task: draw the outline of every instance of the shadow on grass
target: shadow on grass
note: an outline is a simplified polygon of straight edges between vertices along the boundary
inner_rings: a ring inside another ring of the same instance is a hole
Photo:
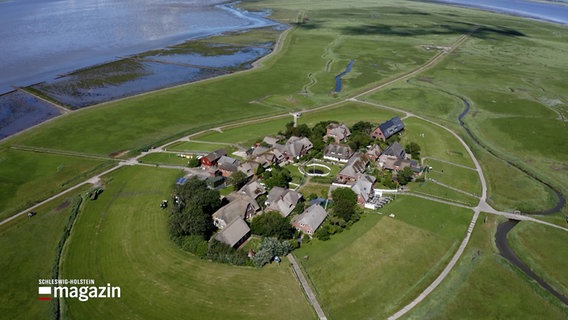
[[[449,24],[442,24],[426,26],[389,25],[383,24],[367,24],[356,26],[342,27],[341,32],[346,35],[382,35],[405,36],[441,35],[458,35],[470,32],[475,25],[467,23],[453,23]],[[472,35],[472,37],[484,39],[497,35],[509,37],[523,37],[527,35],[514,29],[498,26],[480,26]]]

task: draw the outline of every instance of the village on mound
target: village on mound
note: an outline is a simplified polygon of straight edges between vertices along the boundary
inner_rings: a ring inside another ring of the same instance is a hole
[[[300,240],[316,236],[319,229],[334,211],[334,200],[332,195],[336,189],[351,189],[357,207],[374,210],[380,208],[392,200],[392,196],[399,191],[399,187],[421,176],[423,169],[419,163],[419,147],[415,143],[405,148],[399,143],[400,137],[404,132],[404,124],[398,116],[376,126],[366,122],[359,122],[351,128],[342,123],[329,121],[319,123],[312,130],[305,125],[288,124],[286,133],[265,137],[247,150],[239,150],[230,155],[222,148],[199,157],[200,174],[194,176],[206,181],[209,188],[220,190],[233,190],[222,196],[224,205],[212,215],[214,225],[218,230],[213,238],[234,248],[242,248],[251,236],[251,223],[261,215],[274,212],[285,218],[296,231]],[[298,191],[303,184],[317,178],[327,179],[329,188],[326,195],[304,194]],[[293,183],[291,170],[300,175],[300,183]],[[338,222],[338,217],[332,217],[333,223],[345,225],[346,221]],[[183,185],[189,176],[179,179],[177,183]],[[255,254],[249,249],[249,256]],[[377,182],[381,177],[382,183]]]

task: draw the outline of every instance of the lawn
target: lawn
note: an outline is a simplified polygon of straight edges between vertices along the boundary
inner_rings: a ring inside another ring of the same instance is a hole
[[[316,194],[318,197],[327,198],[330,187],[330,184],[311,183],[307,183],[303,185],[302,185],[300,189],[297,191],[299,191],[303,194],[306,199],[312,194]]]
[[[304,296],[288,264],[274,265],[259,269],[226,265],[201,260],[175,246],[169,238],[167,230],[167,212],[159,208],[160,199],[167,198],[175,180],[179,175],[179,171],[148,167],[128,167],[119,171],[106,178],[108,185],[97,201],[89,202],[80,216],[69,240],[62,266],[62,275],[67,278],[92,278],[98,283],[108,283],[121,287],[122,295],[118,300],[92,300],[87,303],[71,300],[66,301],[65,315],[70,318],[85,317],[95,319],[108,318],[128,314],[128,318],[161,319],[185,318],[189,315],[193,318],[222,319],[279,318],[283,319],[298,318],[305,319],[313,317],[313,311]]]
[[[472,215],[470,211],[423,200],[406,197],[398,197],[395,201],[382,209],[383,215],[372,213],[365,214],[362,219],[349,229],[325,242],[313,240],[295,253],[299,258],[317,291],[319,300],[330,317],[341,319],[385,318],[410,301],[439,274],[461,241]],[[386,213],[395,213],[395,219],[387,217]],[[416,210],[419,206],[422,210]]]
[[[417,118],[412,117],[403,120],[405,126],[405,130],[401,142],[403,146],[411,142],[416,142],[421,148],[421,157],[431,157],[470,167],[474,167],[472,160],[461,142],[454,137],[447,130]]]
[[[412,183],[408,184],[408,189],[410,189],[410,192],[422,195],[430,196],[444,200],[474,207],[479,203],[479,199],[438,184],[431,181],[427,181],[422,183]]]
[[[111,167],[116,162],[102,160],[43,153],[11,149],[2,149],[0,153],[0,220],[10,216],[61,191],[81,182],[88,177]]]
[[[476,170],[468,169],[443,162],[433,159],[427,159],[424,164],[432,167],[432,169],[426,174],[427,178],[434,179],[439,182],[453,187],[466,192],[480,196],[481,194],[481,185],[478,174]]]
[[[490,319],[566,319],[568,313],[563,306],[535,283],[531,281],[509,264],[499,255],[495,251],[493,238],[498,220],[491,216],[488,217],[488,222],[484,224],[482,214],[475,228],[469,245],[461,259],[450,274],[434,292],[423,302],[406,315],[406,319],[477,319],[481,318]]]
[[[530,222],[524,222],[517,225],[508,235],[509,242],[517,255],[524,262],[538,275],[547,281],[557,291],[561,293],[565,296],[568,296],[568,274],[564,271],[568,269],[568,249],[566,245],[568,238],[568,232],[542,225]]]
[[[86,191],[88,187],[84,187],[71,194],[62,196],[36,209],[37,215],[31,218],[23,216],[12,221],[0,227],[0,252],[2,252],[2,259],[0,259],[0,267],[5,278],[0,283],[0,303],[1,317],[5,319],[52,319],[52,304],[48,301],[38,301],[38,279],[52,279],[52,268],[54,263],[56,248],[61,238],[63,229],[69,216],[73,201],[76,195]]]
[[[160,153],[150,153],[139,159],[140,163],[157,164],[175,165],[182,166],[187,166],[188,162],[188,159],[180,157],[176,154],[159,152]]]
[[[182,142],[174,143],[166,148],[170,151],[175,151],[193,153],[207,153],[223,148],[226,150],[228,150],[230,146],[229,144],[226,145],[214,143],[200,142],[188,141],[184,141],[186,142]],[[230,147],[233,148],[235,147]]]

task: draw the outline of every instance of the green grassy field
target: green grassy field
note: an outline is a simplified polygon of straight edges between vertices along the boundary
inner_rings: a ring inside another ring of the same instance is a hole
[[[1,318],[8,319],[52,319],[52,304],[48,301],[38,301],[38,279],[51,279],[57,245],[61,238],[63,229],[68,218],[74,197],[80,193],[86,191],[88,187],[85,187],[72,194],[62,196],[36,209],[37,215],[31,218],[24,216],[16,219],[0,227],[0,252],[2,252],[2,259],[0,259],[0,268],[6,277],[0,283],[0,304]]]
[[[557,229],[533,223],[528,222],[517,225],[509,234],[508,238],[516,254],[536,273],[555,288],[559,292],[568,297],[568,275],[565,271],[568,267],[568,262],[565,258],[568,253],[565,244],[568,239],[568,233]]]
[[[299,258],[314,284],[320,300],[330,317],[339,319],[386,318],[411,300],[437,276],[457,248],[471,218],[471,211],[439,204],[434,202],[407,197],[398,197],[395,201],[380,210],[384,215],[373,213],[367,214],[349,230],[333,236],[331,240],[324,242],[313,240],[295,253]],[[397,216],[393,219],[385,215],[393,213]],[[415,210],[418,206],[423,210]],[[309,259],[301,258],[309,255]]]
[[[565,307],[542,288],[528,279],[496,253],[493,242],[495,229],[498,221],[490,215],[487,223],[483,223],[483,214],[477,224],[469,245],[463,256],[449,276],[428,298],[405,316],[406,319],[459,319],[476,318],[499,319],[565,319],[568,313]]]
[[[481,192],[481,186],[478,173],[474,170],[468,169],[432,159],[425,160],[425,165],[431,166],[433,169],[426,174],[427,178],[435,179],[438,182],[446,184],[463,191],[480,196]]]
[[[473,163],[466,150],[460,142],[447,131],[440,127],[436,126],[418,118],[408,118],[403,120],[405,126],[405,130],[401,142],[403,146],[410,142],[417,142],[421,148],[421,157],[433,157],[453,163],[463,165],[470,167],[474,167]]]
[[[408,188],[410,189],[410,192],[420,194],[418,195],[432,196],[439,199],[473,207],[475,207],[479,202],[479,198],[474,197],[435,183],[430,181],[428,181],[421,183],[417,183],[413,182],[408,184]]]
[[[477,157],[484,171],[487,180],[488,194],[488,203],[497,209],[511,211],[511,210],[532,211],[536,211],[554,206],[557,200],[555,195],[545,186],[503,161],[496,158],[481,148],[474,148]]]
[[[116,162],[102,160],[34,152],[11,149],[2,149],[0,153],[0,205],[0,220],[10,216],[44,199],[83,181],[88,177],[111,167]]]
[[[177,156],[177,154],[169,153],[151,153],[139,159],[140,163],[159,164],[174,165],[183,166],[187,166],[188,162],[188,159]]]
[[[97,201],[89,202],[77,220],[75,229],[69,240],[62,266],[62,275],[67,278],[92,278],[98,283],[121,286],[122,296],[116,300],[92,300],[85,302],[67,299],[63,314],[68,318],[112,318],[118,315],[127,315],[132,319],[157,319],[186,317],[216,319],[284,318],[313,318],[313,313],[298,284],[288,264],[272,265],[262,269],[225,265],[201,260],[179,249],[169,238],[167,230],[167,212],[159,208],[160,199],[168,198],[171,186],[179,175],[179,171],[147,167],[124,168],[107,178],[107,187]]]
[[[282,49],[264,61],[261,68],[121,100],[70,113],[0,142],[0,219],[100,172],[114,162],[70,155],[43,154],[9,148],[18,145],[106,156],[122,153],[133,155],[139,151],[188,134],[231,124],[221,132],[209,131],[197,139],[247,146],[267,135],[274,135],[293,119],[287,112],[303,110],[299,123],[314,124],[323,120],[381,122],[399,113],[352,101],[314,113],[307,110],[340,101],[416,68],[437,54],[422,45],[449,45],[474,26],[480,26],[470,39],[436,65],[412,77],[379,90],[361,99],[407,110],[452,128],[472,146],[488,180],[488,202],[497,209],[532,211],[551,207],[557,200],[547,187],[479,147],[458,127],[457,116],[465,107],[461,97],[471,103],[471,111],[464,119],[467,127],[495,153],[554,185],[565,195],[568,189],[568,163],[566,71],[568,67],[568,36],[567,27],[485,12],[412,1],[365,0],[354,2],[319,0],[305,1],[250,0],[240,4],[248,9],[271,9],[274,18],[294,24],[282,44]],[[121,300],[66,301],[64,318],[231,318],[315,318],[287,263],[258,269],[235,267],[202,261],[178,249],[167,236],[165,211],[158,210],[160,201],[167,198],[178,171],[148,167],[128,167],[106,178],[108,186],[98,201],[88,201],[68,242],[62,264],[63,277],[91,278],[123,287]],[[312,241],[296,253],[316,287],[317,295],[330,318],[385,318],[416,297],[441,271],[462,239],[472,212],[412,197],[397,196],[396,200],[380,210],[384,215],[367,214],[349,230],[333,236],[329,242]],[[464,256],[439,288],[407,316],[412,319],[521,318],[566,319],[568,311],[494,252],[493,243],[495,220],[491,217],[486,225],[480,220]],[[6,277],[0,299],[0,318],[50,318],[50,306],[37,300],[37,278],[49,277],[55,248],[68,213],[62,198],[39,210],[36,218],[21,218],[0,228],[0,251],[5,253],[0,265]],[[513,246],[533,267],[566,293],[564,235],[542,227],[521,225],[512,232]],[[407,118],[401,143],[418,142],[422,155],[473,168],[472,162],[462,145],[445,130],[416,118]],[[434,179],[473,193],[480,187],[472,172],[439,162],[434,168],[444,167],[444,174],[434,172]],[[204,40],[245,45],[274,40],[277,34],[267,29]],[[343,91],[334,94],[334,78],[350,61],[354,60],[353,70],[343,78]],[[464,195],[434,185],[426,186],[431,194],[463,200]],[[306,184],[301,191],[320,194],[326,188],[317,184]],[[213,149],[214,144],[191,142],[183,147]],[[146,161],[173,161],[164,155],[151,155]],[[559,214],[547,219],[565,225]],[[242,126],[238,122],[252,119],[260,121]],[[284,117],[264,121],[271,114]],[[475,199],[464,200],[475,206]]]
[[[213,143],[200,142],[188,141],[184,141],[186,142],[181,142],[173,144],[167,148],[169,151],[190,152],[206,153],[214,151],[221,148],[228,150],[233,147],[229,145],[225,145]]]

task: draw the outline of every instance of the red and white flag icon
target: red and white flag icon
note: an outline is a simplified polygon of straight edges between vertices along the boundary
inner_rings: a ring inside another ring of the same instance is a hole
[[[38,287],[38,294],[43,295],[51,295],[52,293],[52,288],[50,287]],[[44,297],[40,296],[39,299],[40,300],[50,300],[53,298],[49,297]]]

